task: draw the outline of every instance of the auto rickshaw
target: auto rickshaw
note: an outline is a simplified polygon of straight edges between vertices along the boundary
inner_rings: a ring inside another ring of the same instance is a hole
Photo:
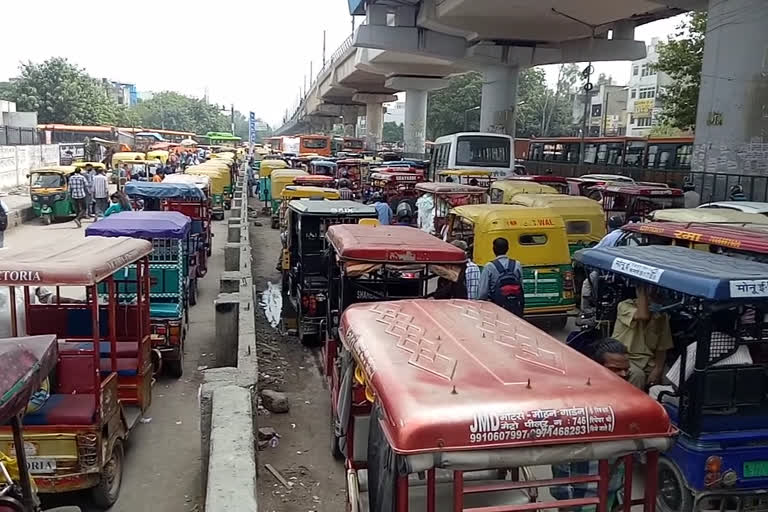
[[[327,319],[328,285],[327,240],[325,236],[329,226],[339,224],[354,224],[363,219],[377,219],[377,214],[374,206],[352,201],[321,201],[304,199],[290,201],[287,208],[286,231],[282,265],[282,287],[289,297],[297,314],[298,338],[305,344],[325,334],[324,325]]]
[[[309,162],[309,172],[311,175],[332,177],[335,178],[337,173],[337,166],[336,162],[320,159],[314,159]]]
[[[621,301],[641,293],[652,294],[656,310],[667,315],[675,346],[667,352],[671,366],[664,379],[668,384],[650,386],[649,392],[666,410],[679,432],[675,443],[660,459],[656,479],[649,485],[660,489],[657,509],[663,512],[717,510],[768,510],[768,434],[764,427],[768,418],[768,367],[765,356],[767,339],[764,322],[768,311],[768,264],[751,261],[737,261],[731,257],[680,247],[654,245],[587,249],[576,254],[578,260],[595,274],[597,326],[613,324]]]
[[[535,208],[549,208],[563,218],[571,256],[576,251],[593,245],[600,241],[606,234],[605,215],[599,202],[585,197],[558,194],[520,194],[513,197],[510,203]]]
[[[653,211],[647,217],[650,221],[665,222],[674,222],[685,223],[689,222],[727,224],[743,224],[768,225],[768,216],[761,214],[744,212],[736,210],[721,208],[670,208]]]
[[[286,186],[292,185],[295,177],[309,175],[305,171],[298,169],[279,169],[272,172],[271,181],[271,209],[272,225],[273,229],[278,227],[279,212],[282,200],[281,193]]]
[[[449,211],[454,207],[471,204],[483,204],[487,202],[487,188],[477,187],[455,183],[424,182],[416,184],[415,188],[417,192],[421,193],[421,197],[416,202],[418,214],[418,227],[424,231],[433,235],[441,235]]]
[[[181,377],[183,370],[183,351],[189,320],[189,307],[195,305],[197,300],[197,237],[191,235],[191,219],[179,212],[157,211],[132,211],[118,213],[95,222],[86,229],[86,236],[115,237],[128,237],[146,240],[152,243],[153,250],[150,256],[150,313],[152,348],[161,354],[156,373],[164,369],[167,374],[175,378]]]
[[[385,172],[370,172],[370,182],[371,190],[386,195],[389,204],[393,212],[396,212],[400,203],[404,201],[410,205],[412,211],[416,210],[416,200],[420,193],[415,188],[418,182],[424,181],[422,173],[398,172],[393,170]]]
[[[50,224],[54,219],[69,219],[75,215],[75,209],[74,204],[68,191],[69,187],[68,179],[77,168],[73,166],[49,166],[33,170],[29,175],[30,191],[30,197],[34,214],[46,225]]]
[[[475,169],[473,170],[469,169],[463,170],[459,169],[439,170],[437,176],[437,182],[450,182],[481,187],[488,188],[496,181],[497,181],[493,171],[489,170]]]
[[[349,306],[341,317],[339,331],[342,347],[334,370],[333,423],[342,437],[331,439],[334,448],[340,440],[345,460],[348,511],[440,512],[449,511],[495,512],[544,510],[655,511],[657,486],[648,484],[641,492],[632,488],[634,475],[655,482],[659,454],[670,447],[675,430],[663,408],[651,398],[599,364],[495,304],[484,301],[411,299]],[[551,477],[547,466],[567,467],[566,476]]]
[[[485,204],[458,207],[450,211],[446,236],[449,241],[459,239],[465,241],[472,250],[472,261],[481,267],[495,258],[492,248],[493,240],[500,237],[509,242],[509,256],[520,262],[523,267],[523,289],[525,301],[525,318],[547,320],[556,330],[565,327],[568,317],[575,305],[573,271],[564,222],[561,216],[551,208]]]
[[[125,161],[129,161],[146,160],[146,154],[141,152],[118,152],[113,154],[111,160],[113,169],[118,168],[119,164]]]
[[[332,255],[327,259],[328,301],[325,332],[326,343],[324,353],[325,375],[330,379],[334,371],[338,347],[340,314],[351,305],[363,302],[369,303],[395,299],[423,297],[445,298],[466,297],[466,285],[463,271],[466,265],[466,253],[458,247],[447,243],[420,230],[405,226],[372,226],[357,224],[342,224],[328,227],[326,238]],[[337,449],[335,456],[341,457]]]
[[[50,383],[47,377],[55,370],[58,360],[58,348],[56,335],[38,336],[0,339],[0,364],[4,369],[4,377],[0,383],[0,425],[10,425],[12,434],[11,441],[0,446],[0,512],[44,512],[40,505],[36,486],[31,476],[41,465],[31,443],[25,443],[22,424],[22,419],[28,408],[34,408],[34,401],[40,394],[41,388],[49,389]],[[44,510],[48,512],[80,512],[80,507],[72,506]]]
[[[532,181],[503,179],[495,181],[491,186],[489,192],[491,204],[509,204],[516,195],[521,194],[556,194],[559,192],[555,188],[545,184]]]
[[[279,169],[284,169],[289,167],[287,163],[283,160],[271,159],[265,159],[267,160],[262,160],[259,172],[260,187],[259,188],[259,200],[265,202],[265,209],[271,201],[271,175],[274,170]]]
[[[545,174],[543,175],[526,175],[512,176],[507,179],[515,181],[526,181],[544,184],[556,189],[558,194],[569,194],[569,185],[567,179],[562,176]]]
[[[210,177],[211,189],[211,200],[212,218],[215,220],[223,220],[225,216],[225,207],[224,200],[226,184],[228,179],[223,172],[214,168],[208,168],[200,166],[191,166],[186,169],[185,173],[191,175],[201,175]]]
[[[336,175],[337,179],[345,178],[349,180],[351,190],[360,190],[363,184],[369,184],[370,166],[372,163],[364,159],[341,159],[336,162],[337,166],[337,170]]]
[[[627,184],[606,184],[591,187],[588,197],[600,201],[606,214],[606,220],[613,216],[618,216],[626,220],[636,217],[642,220],[647,220],[650,214],[656,210],[671,208],[682,208],[685,204],[682,190],[668,187]]]
[[[317,175],[303,175],[301,176],[296,176],[293,181],[293,185],[306,186],[310,186],[332,188],[334,187],[336,181],[333,176]]]
[[[166,198],[161,205],[162,211],[177,211],[186,215],[192,219],[192,233],[200,236],[203,250],[198,253],[198,277],[204,277],[208,271],[207,258],[212,255],[213,237],[211,222],[212,216],[210,193],[211,188],[210,177],[205,175],[171,174],[165,176],[163,183],[180,183],[194,186],[202,191],[204,197],[194,197],[187,195]]]
[[[272,225],[273,229],[279,227],[282,233],[286,228],[286,214],[289,203],[294,200],[304,199],[321,200],[336,200],[340,199],[340,192],[336,189],[311,186],[287,185],[280,194],[281,202],[276,219],[272,217]]]
[[[128,238],[70,237],[59,242],[54,249],[49,243],[31,248],[6,249],[0,262],[0,285],[9,287],[9,304],[16,304],[16,293],[23,293],[24,315],[22,320],[11,307],[12,336],[56,336],[58,340],[58,357],[55,368],[22,419],[28,463],[40,493],[58,493],[89,489],[96,506],[107,509],[117,501],[125,462],[124,449],[129,434],[150,405],[152,396],[152,372],[149,324],[149,260],[153,245],[146,241]],[[11,427],[0,427],[0,448],[4,453],[13,440]],[[125,290],[131,290],[134,301],[123,301]],[[15,369],[3,366],[3,380]],[[71,298],[61,296],[60,287],[66,287]]]
[[[233,195],[232,184],[234,180],[232,168],[225,160],[217,159],[202,163],[197,167],[207,170],[214,170],[218,172],[223,184],[223,193],[222,200],[225,209],[230,209]],[[189,172],[189,168],[185,171],[185,172]]]
[[[73,167],[83,170],[89,166],[95,170],[100,169],[106,171],[106,164],[99,162],[92,162],[79,161],[71,163]]]
[[[164,164],[166,164],[169,158],[169,152],[165,150],[153,150],[155,151],[150,151],[146,153],[146,160],[158,160]]]

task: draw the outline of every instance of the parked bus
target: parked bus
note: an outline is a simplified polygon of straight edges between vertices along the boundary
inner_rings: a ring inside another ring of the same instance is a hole
[[[434,182],[437,171],[453,169],[480,169],[491,170],[496,178],[503,178],[513,173],[514,165],[514,154],[513,139],[510,135],[478,132],[461,132],[455,134],[439,137],[434,144],[431,157],[430,178]]]
[[[329,136],[319,135],[300,135],[299,154],[312,153],[321,156],[331,156],[331,139]]]

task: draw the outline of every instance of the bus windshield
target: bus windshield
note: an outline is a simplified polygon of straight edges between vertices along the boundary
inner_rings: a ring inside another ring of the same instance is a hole
[[[456,158],[456,166],[500,167],[510,168],[510,148],[511,144],[508,138],[488,136],[462,136],[457,139]]]
[[[302,143],[304,148],[311,149],[325,149],[327,144],[326,139],[320,138],[315,139],[303,139]]]

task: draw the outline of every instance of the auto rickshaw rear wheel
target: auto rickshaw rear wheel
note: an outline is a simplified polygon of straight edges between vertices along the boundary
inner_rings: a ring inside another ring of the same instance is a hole
[[[183,343],[179,348],[178,359],[174,360],[165,360],[164,363],[165,373],[169,376],[176,379],[180,378],[183,374],[183,366],[184,354]]]
[[[117,439],[113,447],[110,456],[102,468],[100,481],[98,485],[92,489],[92,497],[95,504],[101,508],[107,509],[113,505],[117,501],[121,487],[123,470],[124,454],[122,441]]]
[[[197,304],[198,294],[198,288],[197,279],[192,279],[190,283],[189,292],[189,298],[188,298],[190,306],[194,306]]]
[[[340,445],[341,438],[336,435],[336,420],[333,408],[331,405],[330,415],[329,413],[330,421],[330,429],[331,451],[332,455],[335,460],[344,460],[345,458],[344,454],[341,450]]]
[[[673,462],[664,457],[660,457],[658,463],[658,477],[657,506],[660,512],[690,512],[693,508],[693,496],[686,484],[681,472]]]

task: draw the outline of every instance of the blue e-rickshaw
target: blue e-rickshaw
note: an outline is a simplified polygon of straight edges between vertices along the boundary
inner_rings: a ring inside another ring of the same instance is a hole
[[[650,392],[663,405],[679,432],[676,444],[659,460],[657,505],[661,512],[686,512],[694,510],[747,511],[768,511],[768,349],[768,264],[676,246],[636,246],[586,249],[575,253],[575,259],[591,270],[596,282],[597,324],[615,322],[616,307],[621,300],[632,297],[639,284],[649,291],[656,306],[650,310],[669,314],[675,346],[668,358],[671,369],[666,375],[664,385],[651,387]]]
[[[154,247],[150,258],[150,313],[152,346],[158,356],[158,370],[164,368],[167,374],[179,379],[183,372],[183,357],[184,343],[189,322],[189,307],[197,303],[197,272],[195,265],[194,243],[191,234],[191,218],[177,212],[140,211],[136,212],[122,212],[105,218],[94,223],[86,229],[86,236],[121,237],[139,238],[150,241]]]

